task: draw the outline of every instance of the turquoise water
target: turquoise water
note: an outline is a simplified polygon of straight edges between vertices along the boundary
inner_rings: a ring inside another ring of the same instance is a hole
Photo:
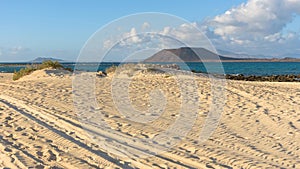
[[[222,62],[223,69],[225,74],[234,74],[253,75],[274,75],[295,74],[300,74],[300,63],[298,62],[224,62],[223,64]],[[222,72],[222,67],[218,65],[220,64],[214,63],[205,63],[205,66],[208,67],[211,72],[220,73]],[[190,68],[191,69],[203,71],[205,72],[205,69],[202,63],[190,63],[188,64]]]
[[[211,63],[213,62],[209,63],[177,63],[182,69],[187,70],[193,70],[197,71],[214,73],[223,74],[234,74],[255,75],[271,75],[294,74],[300,74],[300,62],[225,62],[221,64],[217,63]],[[83,63],[77,64],[76,68],[79,70],[94,71],[103,71],[107,68],[113,65],[119,65],[120,63],[115,62],[113,63],[101,63],[99,67],[97,63]],[[12,72],[20,70],[22,68],[26,67],[26,64],[21,65],[17,66],[11,66],[12,63],[8,64],[0,64],[0,72]],[[64,66],[70,68],[75,69],[75,63],[63,63]]]

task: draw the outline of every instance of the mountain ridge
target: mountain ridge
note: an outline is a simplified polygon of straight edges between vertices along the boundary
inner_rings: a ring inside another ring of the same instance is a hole
[[[48,57],[38,57],[33,60],[29,62],[39,63],[50,60],[53,61],[57,61],[61,62],[64,61],[64,60],[56,58]]]
[[[296,58],[259,58],[249,57],[251,55],[243,55],[248,57],[234,57],[217,54],[207,49],[199,47],[200,48],[192,47],[180,47],[182,48],[170,49],[164,49],[156,53],[143,61],[146,62],[220,62],[218,61],[227,62],[290,62],[288,61],[295,62],[300,62],[300,59]]]

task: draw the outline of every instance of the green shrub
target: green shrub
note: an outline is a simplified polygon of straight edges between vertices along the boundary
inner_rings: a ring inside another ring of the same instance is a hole
[[[13,80],[17,80],[24,76],[31,74],[33,71],[38,70],[32,67],[26,66],[28,67],[24,68],[17,72],[15,72],[14,71]]]
[[[68,71],[73,72],[73,69],[71,68],[65,68],[63,69]]]
[[[28,75],[37,70],[40,70],[48,68],[58,69],[62,69],[72,71],[72,70],[68,68],[64,68],[60,63],[56,61],[54,62],[50,60],[42,62],[42,64],[34,65],[27,65],[26,68],[22,68],[21,70],[17,72],[15,71],[13,76],[13,80],[17,80],[24,76]]]
[[[106,69],[105,72],[106,74],[113,73],[116,71],[117,67],[118,66],[113,65],[112,66]]]
[[[50,60],[46,61],[45,61],[40,65],[38,65],[38,68],[39,70],[47,68],[53,68],[54,69],[63,68],[63,67],[60,63],[56,61],[54,62]]]

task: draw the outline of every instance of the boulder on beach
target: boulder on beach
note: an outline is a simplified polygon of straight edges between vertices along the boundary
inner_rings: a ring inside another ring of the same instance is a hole
[[[108,75],[104,72],[100,71],[96,73],[96,76],[101,77],[106,77]]]

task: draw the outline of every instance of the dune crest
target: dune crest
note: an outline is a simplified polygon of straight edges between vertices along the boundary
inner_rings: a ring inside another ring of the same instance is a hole
[[[72,72],[71,72],[67,70],[62,69],[58,69],[46,68],[47,69],[37,70],[35,71],[30,74],[23,77],[18,80],[22,80],[25,81],[30,80],[34,80],[46,78],[70,78],[72,76]]]

